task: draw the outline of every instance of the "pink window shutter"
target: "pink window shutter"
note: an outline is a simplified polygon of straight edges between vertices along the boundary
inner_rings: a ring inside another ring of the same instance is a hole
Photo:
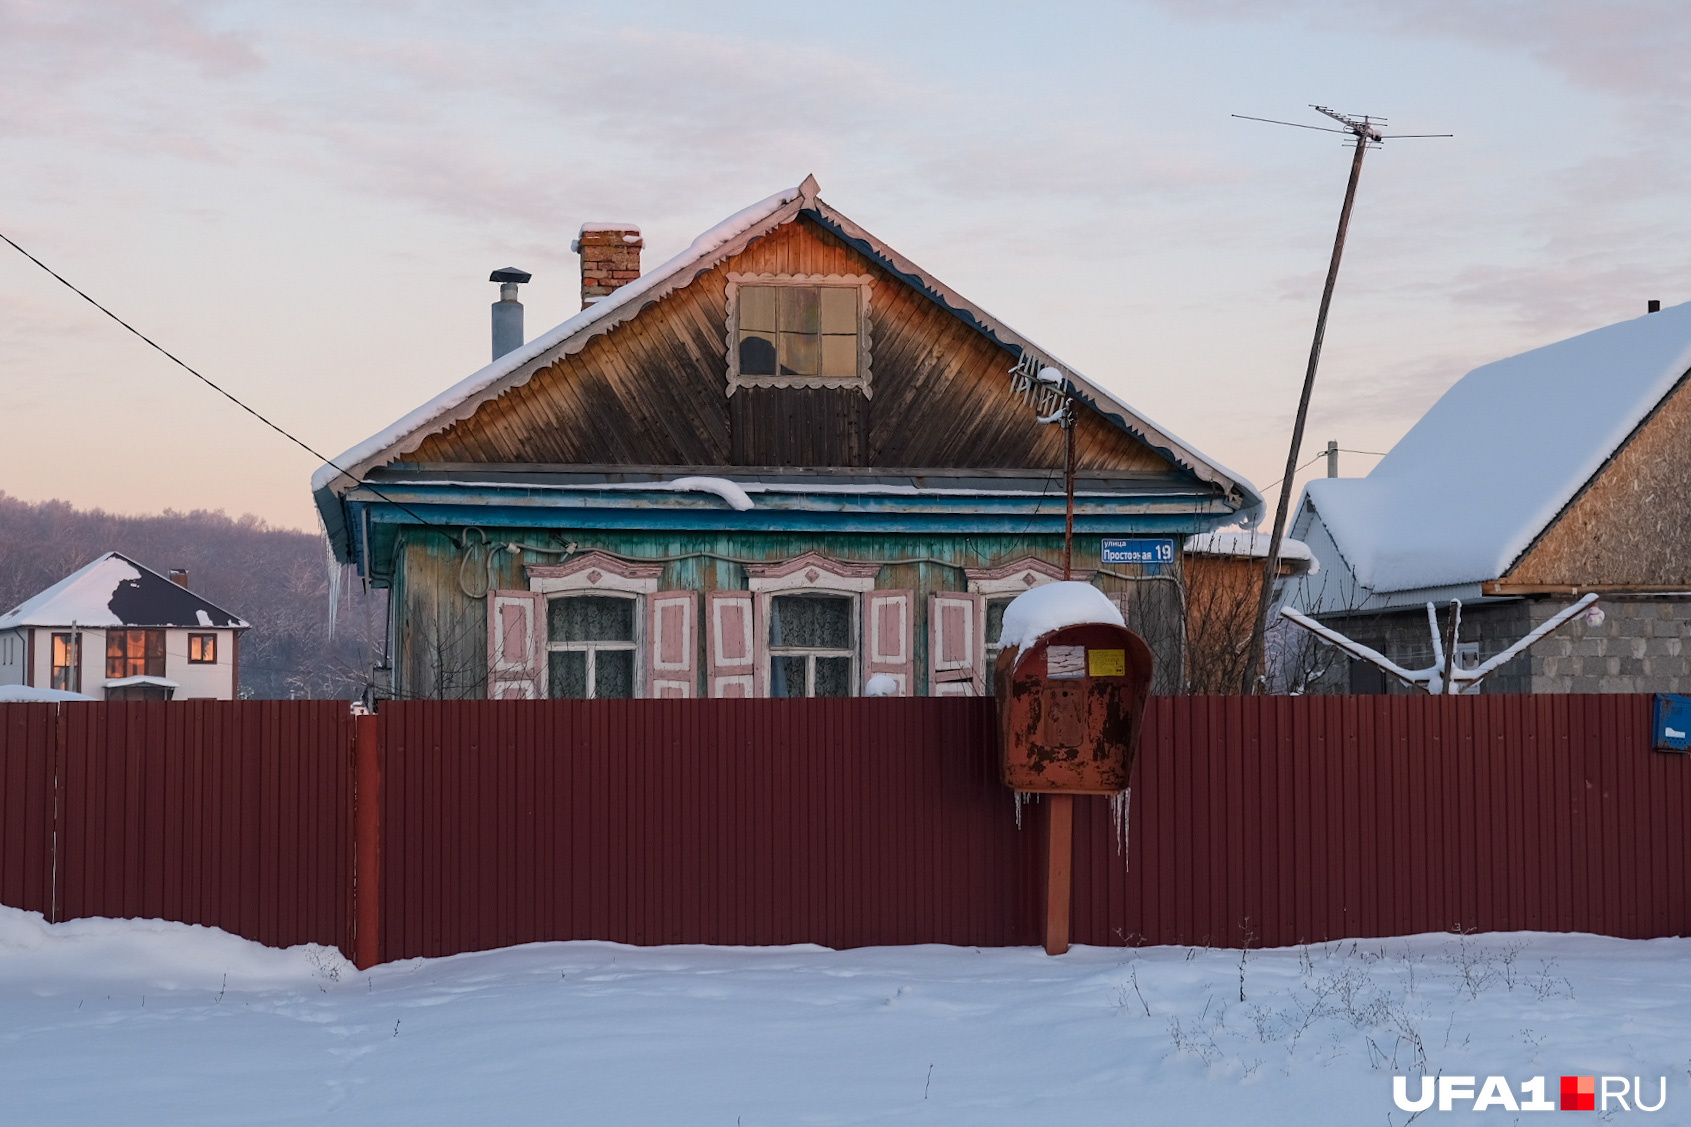
[[[648,597],[648,693],[651,698],[694,698],[697,694],[697,595],[690,591],[664,591]]]
[[[929,607],[929,674],[930,696],[979,696],[985,693],[985,641],[984,637],[985,597],[978,594],[948,592],[931,595]]]
[[[759,657],[767,648],[759,637],[754,595],[747,591],[714,591],[706,593],[706,625],[708,692],[711,697],[753,697],[759,695]]]
[[[534,699],[543,696],[546,620],[545,598],[541,593],[520,590],[496,590],[488,592],[488,665],[487,698],[492,699]]]
[[[914,695],[914,592],[906,590],[871,590],[864,597],[863,632],[864,636],[863,651],[864,684],[873,675],[886,674],[898,683],[897,696]]]

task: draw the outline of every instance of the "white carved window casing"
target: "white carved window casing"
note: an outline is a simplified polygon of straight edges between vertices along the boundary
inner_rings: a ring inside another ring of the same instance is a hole
[[[867,275],[790,275],[730,273],[727,288],[727,394],[743,387],[855,387],[867,397],[872,395],[869,307],[873,278]]]
[[[903,661],[909,650],[908,638],[865,639],[865,634],[877,626],[908,629],[909,614],[866,614],[864,600],[904,593],[877,591],[874,586],[880,564],[839,561],[812,552],[779,563],[746,565],[751,596],[755,603],[757,696],[852,696],[862,694],[866,677],[887,661]]]
[[[849,595],[810,592],[773,595],[769,620],[770,697],[841,697],[853,695],[855,649],[853,624],[855,599]]]
[[[568,594],[550,597],[547,610],[548,696],[560,699],[633,698],[637,693],[636,628],[639,617],[638,596],[619,593],[598,594]]]
[[[537,565],[526,568],[532,595],[542,601],[536,613],[540,655],[533,695],[562,699],[638,698],[649,695],[679,695],[677,684],[656,684],[659,673],[666,682],[683,682],[691,668],[683,649],[675,654],[681,668],[655,671],[648,649],[649,613],[654,608],[662,565],[628,562],[598,551],[589,551],[558,565]]]
[[[990,695],[994,692],[994,670],[1001,647],[998,643],[1002,633],[1002,614],[1012,600],[1024,591],[1063,579],[1061,567],[1033,556],[1028,556],[1008,564],[988,569],[966,569],[968,591],[978,599],[977,636],[973,643],[974,652],[978,653],[982,677],[978,682],[980,692]],[[1086,583],[1092,579],[1092,572],[1076,572],[1073,578]]]

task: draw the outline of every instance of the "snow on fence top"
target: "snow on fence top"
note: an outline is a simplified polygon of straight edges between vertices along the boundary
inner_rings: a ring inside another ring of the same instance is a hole
[[[1303,502],[1312,506],[1362,586],[1380,593],[1494,580],[1505,572],[1691,367],[1691,303],[1687,303],[1599,329],[1475,369],[1455,384],[1364,479],[1317,479],[1307,485]]]
[[[1030,646],[1041,636],[1064,627],[1089,623],[1101,623],[1126,626],[1122,613],[1099,589],[1086,582],[1064,580],[1033,588],[1019,595],[1005,608],[999,644],[1005,648]]]

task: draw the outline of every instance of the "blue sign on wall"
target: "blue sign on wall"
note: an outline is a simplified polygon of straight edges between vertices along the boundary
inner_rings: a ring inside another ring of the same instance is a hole
[[[1173,564],[1175,557],[1174,541],[1168,538],[1106,538],[1101,540],[1101,562],[1105,564]]]
[[[1653,747],[1658,750],[1678,752],[1691,752],[1691,696],[1668,694],[1659,694],[1654,698]]]

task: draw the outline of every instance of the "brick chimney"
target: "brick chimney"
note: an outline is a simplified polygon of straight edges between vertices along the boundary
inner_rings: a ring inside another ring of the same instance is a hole
[[[640,257],[643,241],[639,226],[628,223],[593,222],[582,224],[578,238],[572,246],[581,256],[581,292],[583,309],[606,296],[616,289],[640,276]]]
[[[170,569],[168,572],[168,577],[170,581],[184,588],[189,587],[189,572],[185,569]]]

